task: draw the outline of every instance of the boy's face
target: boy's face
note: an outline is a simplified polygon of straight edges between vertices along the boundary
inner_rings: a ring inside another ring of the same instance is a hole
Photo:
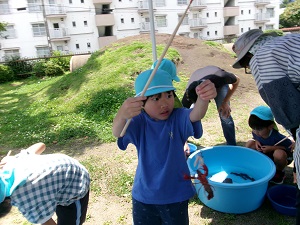
[[[270,126],[263,128],[259,130],[252,129],[252,132],[258,136],[263,138],[265,139],[269,137],[270,133],[273,128],[273,125],[270,125]]]
[[[174,95],[172,91],[168,92],[165,92],[154,95],[149,97],[146,102],[144,106],[145,111],[152,119],[157,120],[164,120],[168,119],[174,108]]]

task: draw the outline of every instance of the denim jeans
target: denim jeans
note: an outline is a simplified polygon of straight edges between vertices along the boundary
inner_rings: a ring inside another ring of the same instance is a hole
[[[220,117],[223,134],[226,140],[228,146],[229,145],[236,145],[235,128],[234,122],[232,117],[231,116],[227,118],[223,118],[219,112],[219,117]],[[215,99],[214,98],[217,108],[217,109],[221,106],[223,101],[226,96],[229,89],[229,85],[225,85],[217,89],[217,95]]]
[[[133,219],[134,225],[140,224],[145,225],[160,225],[164,224],[177,225],[189,225],[188,206],[188,200],[181,202],[163,205],[145,204],[136,200],[132,197],[132,203],[133,207],[132,209]]]

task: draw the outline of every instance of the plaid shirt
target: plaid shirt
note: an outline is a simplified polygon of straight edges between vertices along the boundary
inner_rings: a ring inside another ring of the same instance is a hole
[[[90,179],[88,171],[76,160],[69,157],[63,154],[35,155],[27,154],[20,154],[20,156],[16,157],[13,161],[15,169],[15,174],[21,173],[27,177],[25,184],[21,185],[12,193],[11,197],[12,205],[16,206],[26,219],[32,223],[44,223],[52,217],[58,205],[66,206],[71,204],[85,196],[89,189]]]

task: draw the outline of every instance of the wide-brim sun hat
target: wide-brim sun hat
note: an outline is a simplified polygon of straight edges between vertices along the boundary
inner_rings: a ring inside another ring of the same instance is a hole
[[[259,29],[253,29],[249,31],[248,31],[239,37],[234,44],[232,48],[232,50],[236,53],[237,57],[237,59],[233,65],[231,66],[234,68],[242,68],[242,67],[239,62],[246,54],[250,49],[256,40],[262,35],[263,35],[263,31]]]
[[[255,108],[250,112],[250,115],[254,115],[256,116],[262,120],[267,120],[274,121],[274,117],[270,108],[266,106],[259,106]]]
[[[143,96],[150,96],[161,93],[169,91],[176,90],[177,89],[173,86],[171,77],[169,73],[163,70],[158,69],[155,74],[146,91]],[[141,96],[141,94],[153,70],[154,69],[150,69],[150,70],[143,71],[143,72],[139,74],[135,81],[135,85],[134,86],[136,94],[136,96]]]
[[[180,80],[181,79],[177,76],[177,72],[176,65],[170,60],[165,58],[164,57],[159,65],[158,69],[163,70],[167,72],[171,75],[171,79],[176,81],[179,82]],[[154,69],[158,62],[158,60],[156,60],[153,64],[151,68],[152,69]]]

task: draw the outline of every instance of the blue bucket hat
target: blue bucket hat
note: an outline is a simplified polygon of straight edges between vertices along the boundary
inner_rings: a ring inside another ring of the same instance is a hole
[[[274,117],[270,108],[266,106],[259,106],[255,108],[250,112],[250,115],[254,115],[256,116],[262,120],[267,120],[274,121]]]
[[[161,93],[177,89],[173,86],[172,81],[170,74],[166,72],[163,70],[158,69],[155,74],[146,91],[144,95],[145,96],[150,96]],[[140,96],[151,74],[153,70],[154,69],[149,69],[151,70],[142,71],[144,72],[140,73],[136,79],[134,87],[135,87],[136,96]]]
[[[176,81],[179,82],[180,80],[180,79],[177,75],[177,70],[175,65],[171,60],[164,58],[163,58],[158,68],[159,69],[163,70],[167,72],[171,75],[171,79]],[[156,60],[153,64],[151,68],[152,69],[154,69],[158,62],[158,60]]]

